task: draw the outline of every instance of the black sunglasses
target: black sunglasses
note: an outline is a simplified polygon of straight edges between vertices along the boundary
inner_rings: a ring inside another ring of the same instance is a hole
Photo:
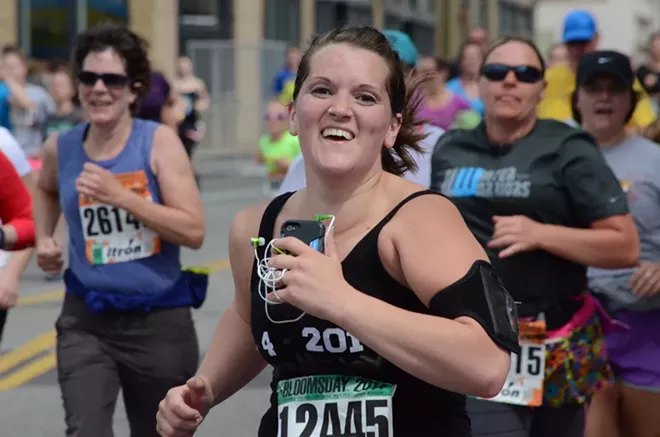
[[[79,82],[87,86],[94,86],[100,79],[107,88],[122,88],[129,84],[131,80],[128,76],[120,74],[110,73],[101,73],[101,74],[88,71],[83,71],[78,74]]]
[[[511,65],[493,63],[495,64],[488,64],[483,66],[480,74],[490,81],[503,81],[509,73],[511,71],[513,71],[517,80],[524,83],[535,83],[539,81],[543,78],[543,73],[539,68],[527,65],[509,66]]]

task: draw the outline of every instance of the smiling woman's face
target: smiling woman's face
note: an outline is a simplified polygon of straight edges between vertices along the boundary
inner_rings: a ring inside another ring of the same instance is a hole
[[[390,72],[386,61],[376,53],[346,44],[330,44],[316,51],[310,60],[309,74],[305,78],[290,115],[290,130],[293,135],[298,135],[307,166],[325,175],[337,175],[352,171],[367,173],[380,167],[380,155],[383,147],[393,147],[400,125],[397,117],[392,114],[387,82]]]

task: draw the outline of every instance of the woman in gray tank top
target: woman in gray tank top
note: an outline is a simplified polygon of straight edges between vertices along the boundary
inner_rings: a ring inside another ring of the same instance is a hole
[[[630,210],[639,233],[641,253],[639,267],[613,270],[590,268],[588,274],[590,287],[615,317],[629,327],[628,331],[608,333],[605,338],[609,358],[616,377],[615,386],[595,395],[588,410],[586,437],[647,437],[660,435],[660,420],[653,419],[660,409],[660,223],[658,219],[660,212],[660,147],[647,139],[628,133],[625,127],[633,113],[638,97],[633,89],[634,77],[629,58],[621,53],[610,51],[601,51],[583,56],[577,72],[577,89],[573,97],[573,110],[576,121],[596,138],[602,153],[627,195]]]

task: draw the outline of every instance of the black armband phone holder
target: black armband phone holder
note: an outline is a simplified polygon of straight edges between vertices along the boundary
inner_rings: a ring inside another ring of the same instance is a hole
[[[464,277],[437,293],[430,301],[429,308],[431,313],[440,317],[454,319],[463,316],[470,317],[478,322],[497,345],[513,353],[520,353],[517,307],[515,302],[505,287],[491,264],[482,260],[477,260],[471,267]]]

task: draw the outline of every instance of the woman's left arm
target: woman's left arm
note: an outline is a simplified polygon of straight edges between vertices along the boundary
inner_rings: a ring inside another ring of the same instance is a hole
[[[479,323],[468,317],[452,319],[409,312],[361,293],[355,293],[342,309],[338,322],[345,329],[387,359],[408,372],[432,384],[455,392],[484,397],[493,397],[500,391],[508,373],[510,364],[510,353],[496,345]],[[415,201],[415,208],[403,208],[391,223],[396,226],[394,242],[401,271],[407,284],[427,307],[434,296],[464,277],[477,260],[487,260],[486,254],[468,229],[456,208],[446,199],[434,196],[425,196]]]
[[[118,206],[130,212],[134,217],[167,241],[199,250],[203,243],[205,234],[205,224],[202,204],[190,161],[180,140],[173,130],[165,126],[159,126],[155,131],[153,143],[152,158],[153,169],[156,175],[161,193],[163,204],[154,203],[131,191],[126,191]]]
[[[381,234],[379,246],[392,248],[382,259],[395,278],[410,288],[425,305],[431,307],[428,315],[408,311],[358,291],[344,280],[340,263],[334,251],[334,244],[330,238],[327,246],[330,260],[295,238],[277,239],[277,246],[299,256],[276,255],[269,264],[276,269],[288,269],[282,280],[285,287],[277,292],[279,298],[317,317],[328,320],[343,328],[379,354],[405,371],[431,384],[451,391],[482,397],[493,397],[500,391],[509,370],[510,352],[499,347],[476,320],[463,314],[478,313],[475,296],[483,298],[486,286],[482,281],[485,271],[477,270],[477,278],[472,277],[474,262],[487,260],[483,250],[468,229],[456,208],[445,198],[427,195],[414,200],[401,209]],[[494,323],[506,320],[512,332],[516,329],[516,321],[511,319],[511,314],[502,314]],[[462,297],[466,281],[473,285],[472,290],[483,294]],[[488,291],[494,293],[507,293],[499,284]],[[447,297],[455,303],[447,303]]]
[[[159,124],[154,133],[151,161],[152,169],[157,178],[163,204],[157,204],[124,187],[112,173],[91,162],[85,163],[81,175],[76,182],[78,192],[127,211],[148,228],[170,243],[198,249],[202,246],[205,235],[205,224],[201,200],[194,176],[191,163],[179,138],[171,128]]]
[[[639,237],[632,217],[630,213],[626,195],[623,191],[618,180],[604,158],[597,145],[591,142],[587,137],[575,136],[567,141],[563,150],[559,173],[572,204],[573,214],[582,226],[570,227],[546,224],[538,226],[538,234],[539,248],[562,258],[589,266],[604,268],[620,268],[633,267],[638,263],[640,254]]]
[[[200,197],[190,161],[180,140],[174,131],[167,126],[161,125],[156,128],[154,135],[151,162],[152,170],[157,178],[163,204],[157,204],[124,187],[112,173],[91,162],[85,163],[81,174],[76,183],[78,192],[104,203],[112,205],[127,211],[148,228],[170,243],[198,249],[202,246],[205,234],[204,216]]]

